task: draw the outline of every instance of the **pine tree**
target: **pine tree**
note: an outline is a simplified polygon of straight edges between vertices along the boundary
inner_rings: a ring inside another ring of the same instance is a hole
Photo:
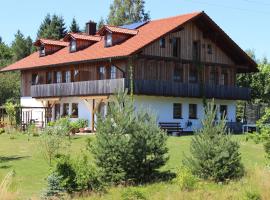
[[[12,41],[11,49],[13,53],[13,60],[16,61],[17,61],[31,54],[32,52],[32,39],[29,37],[25,38],[23,34],[18,30],[16,34],[15,33],[15,38],[13,42]]]
[[[145,10],[144,6],[145,2],[144,0],[114,0],[110,7],[110,12],[108,16],[107,23],[111,25],[115,25],[117,26],[131,23],[149,20],[150,18],[149,12],[146,13]]]
[[[101,17],[99,21],[97,26],[98,30],[102,28],[105,24],[105,21],[103,17]]]
[[[81,32],[80,31],[80,29],[78,24],[75,18],[75,16],[72,20],[71,27],[70,25],[70,30],[68,31],[75,33]]]
[[[37,34],[37,38],[55,39],[58,40],[64,37],[66,34],[67,33],[64,20],[62,16],[58,16],[54,14],[52,17],[51,17],[49,13],[45,18],[40,26],[40,27]]]

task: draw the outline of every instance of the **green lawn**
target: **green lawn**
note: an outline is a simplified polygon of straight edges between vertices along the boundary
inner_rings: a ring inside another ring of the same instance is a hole
[[[245,141],[245,136],[233,136],[235,140],[239,140],[241,147],[242,159],[247,171],[247,175],[242,180],[225,185],[218,185],[218,184],[202,182],[197,190],[192,192],[181,192],[176,184],[168,183],[158,183],[135,187],[140,190],[150,199],[217,199],[215,198],[224,199],[230,198],[233,199],[240,199],[243,192],[250,189],[255,190],[262,191],[264,196],[270,194],[263,191],[267,188],[270,192],[270,177],[269,172],[261,170],[265,165],[265,159],[262,145],[260,145]],[[45,187],[46,183],[45,179],[49,172],[49,167],[42,155],[39,145],[39,137],[30,137],[29,141],[27,135],[16,135],[14,139],[10,139],[10,136],[4,134],[0,136],[0,181],[10,170],[15,170],[16,175],[12,186],[12,190],[16,190],[19,195],[19,199],[28,199],[32,197],[38,198],[41,192]],[[174,171],[180,166],[183,155],[189,153],[189,146],[192,136],[184,136],[182,137],[169,137],[168,143],[170,159],[164,169]],[[127,188],[116,187],[108,190],[106,194],[100,195],[96,194],[84,199],[121,199],[121,194],[127,190]],[[72,156],[76,156],[80,153],[85,150],[86,136],[72,138],[72,144],[70,150]],[[266,179],[266,183],[261,178]]]

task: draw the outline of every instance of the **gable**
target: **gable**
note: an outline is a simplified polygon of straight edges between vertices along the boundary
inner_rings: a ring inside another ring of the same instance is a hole
[[[180,51],[180,55],[181,59],[188,60],[192,60],[192,49],[193,41],[200,41],[201,51],[200,57],[202,62],[213,63],[217,63],[230,65],[234,65],[236,63],[220,48],[219,48],[213,40],[204,37],[203,32],[192,22],[185,24],[182,29],[176,32],[170,33],[165,36],[165,48],[160,48],[160,39],[151,44],[147,46],[143,49],[142,54],[146,55],[166,57],[173,57],[173,49],[172,38],[180,38],[180,42],[181,46]],[[212,53],[208,55],[208,45],[210,45],[212,49]]]

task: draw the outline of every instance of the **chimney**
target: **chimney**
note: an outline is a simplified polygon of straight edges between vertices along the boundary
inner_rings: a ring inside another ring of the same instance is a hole
[[[90,21],[86,23],[86,34],[91,35],[95,35],[96,33],[96,25],[98,25],[94,22],[90,20]]]

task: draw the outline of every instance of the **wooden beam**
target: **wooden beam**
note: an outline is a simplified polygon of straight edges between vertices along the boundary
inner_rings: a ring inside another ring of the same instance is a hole
[[[88,99],[86,100],[100,99],[108,99],[109,97],[109,95],[105,95],[107,96],[81,96],[80,98],[84,100],[85,100]]]

